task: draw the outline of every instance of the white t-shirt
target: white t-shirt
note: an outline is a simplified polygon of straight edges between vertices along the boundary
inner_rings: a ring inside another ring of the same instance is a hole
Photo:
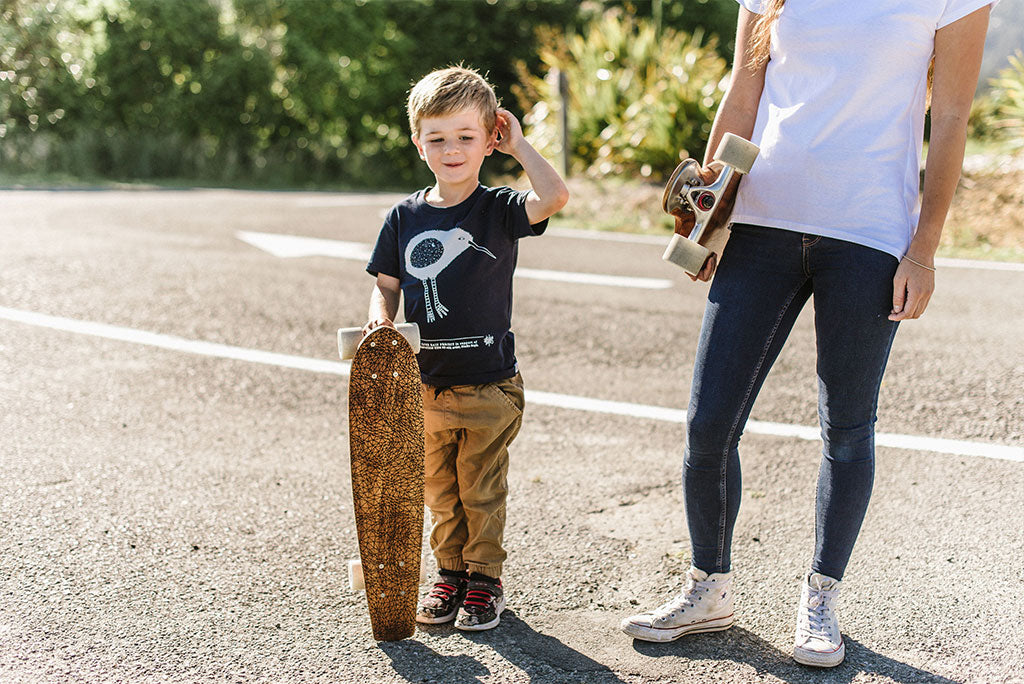
[[[919,216],[919,167],[922,151],[928,67],[933,53],[935,31],[994,1],[990,0],[787,0],[771,34],[770,57],[752,139],[762,149],[748,176],[741,183],[732,220],[841,239],[885,251],[899,258],[906,252]],[[763,11],[764,0],[738,0],[743,7],[757,14]]]

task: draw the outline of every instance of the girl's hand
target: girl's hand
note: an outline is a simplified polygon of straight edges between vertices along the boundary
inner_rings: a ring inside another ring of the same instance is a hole
[[[924,313],[935,287],[934,278],[934,271],[904,258],[900,262],[894,277],[893,306],[891,313],[888,317],[890,321],[899,321],[918,318]],[[930,267],[930,261],[921,261]]]
[[[704,230],[710,230],[728,221],[735,199],[736,181],[734,180],[723,195],[711,218],[711,225]],[[695,226],[696,220],[694,214],[680,210],[672,214],[675,221],[674,232],[684,236],[689,236]],[[707,166],[702,167],[698,173],[704,185],[709,185],[717,179],[723,169],[721,163],[713,162]],[[686,274],[692,280],[706,282],[710,280],[717,266],[717,256],[713,253],[696,276]]]
[[[496,133],[497,137],[495,147],[500,152],[513,156],[524,138],[523,132],[520,124],[514,115],[506,109],[498,108],[496,118]]]

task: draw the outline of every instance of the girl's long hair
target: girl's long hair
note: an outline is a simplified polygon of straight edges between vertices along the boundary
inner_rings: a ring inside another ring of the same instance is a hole
[[[782,11],[786,0],[766,0],[763,12],[755,23],[748,53],[745,57],[746,64],[751,68],[756,68],[764,64],[769,58],[771,30]]]

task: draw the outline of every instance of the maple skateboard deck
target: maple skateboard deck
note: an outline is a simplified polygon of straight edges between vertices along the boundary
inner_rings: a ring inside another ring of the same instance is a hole
[[[349,387],[349,431],[353,500],[363,579],[374,639],[391,642],[408,637],[414,633],[422,544],[424,504],[424,440],[422,390],[419,369],[412,347],[398,331],[389,327],[379,327],[370,332],[357,347],[352,362]]]
[[[692,159],[685,160],[675,169],[666,185],[663,197],[663,210],[670,214],[682,212],[694,214],[696,221],[689,235],[673,234],[662,258],[681,267],[689,274],[695,276],[700,272],[712,254],[720,254],[729,236],[725,218],[714,216],[735,173],[744,174],[749,172],[759,153],[759,148],[752,143],[731,133],[725,133],[713,159],[722,163],[724,167],[715,182],[705,185],[699,175],[700,163]]]

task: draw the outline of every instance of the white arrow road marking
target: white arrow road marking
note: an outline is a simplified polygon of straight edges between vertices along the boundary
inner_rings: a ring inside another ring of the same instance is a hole
[[[337,240],[278,234],[244,231],[237,231],[236,236],[243,241],[280,258],[290,258],[314,256],[323,256],[363,261],[368,261],[372,251],[372,246],[365,243],[349,242]]]
[[[100,323],[47,315],[29,311],[0,307],[0,318],[24,324],[200,355],[348,377],[351,363],[330,361],[201,341]],[[598,399],[540,391],[526,390],[527,401],[533,404],[589,412],[616,415],[685,424],[686,412],[679,409]],[[889,433],[876,433],[875,440],[877,445],[901,449],[1024,462],[1024,447]],[[815,427],[751,420],[745,426],[748,433],[788,437],[811,441],[820,440],[819,430]]]
[[[237,231],[236,236],[243,241],[278,257],[287,258],[314,256],[324,256],[367,262],[373,249],[371,244],[318,238],[246,231]],[[634,277],[523,268],[517,268],[515,272],[516,277],[548,281],[644,289],[669,289],[672,285],[672,280]]]

